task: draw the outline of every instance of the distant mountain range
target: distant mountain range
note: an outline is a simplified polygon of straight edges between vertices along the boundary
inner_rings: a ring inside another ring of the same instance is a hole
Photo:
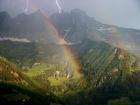
[[[63,35],[60,37],[65,37],[65,41],[66,40],[70,42],[79,42],[87,38],[98,41],[103,41],[111,44],[112,45],[123,48],[132,52],[136,54],[139,54],[140,50],[139,43],[140,45],[140,30],[124,28],[119,27],[111,25],[103,24],[95,20],[94,18],[90,17],[84,12],[78,9],[75,9],[68,13],[56,14],[58,13],[54,14],[50,17],[45,17],[39,10],[33,13],[28,15],[24,13],[23,13],[19,15],[14,18],[12,18],[5,12],[1,12],[0,15],[0,32],[1,32],[0,36],[3,37],[15,37],[26,38],[30,40],[43,40],[47,42],[51,42],[51,39],[53,42],[53,37],[52,37],[54,33],[50,31],[50,24],[54,24],[59,31]]]
[[[119,27],[111,25],[103,24],[95,20],[94,18],[90,17],[84,12],[80,10],[76,9],[75,9],[70,12],[71,13],[56,14],[52,15],[51,18],[51,19],[56,26],[65,34],[68,36],[64,38],[67,40],[76,41],[85,40],[83,39],[88,38],[92,40],[99,41],[103,41],[108,43],[114,46],[120,47],[133,52],[133,53],[138,54],[140,49],[139,45],[140,43],[140,30],[124,28]]]

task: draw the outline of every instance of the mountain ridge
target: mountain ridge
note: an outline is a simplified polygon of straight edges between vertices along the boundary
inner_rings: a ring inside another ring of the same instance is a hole
[[[139,31],[116,27],[116,26],[101,24],[103,23],[98,22],[84,13],[84,12],[76,9],[68,13],[55,14],[51,17],[45,21],[45,16],[39,15],[39,11],[29,15],[22,14],[13,19],[15,21],[10,26],[17,25],[10,30],[8,29],[11,33],[7,34],[12,37],[17,37],[31,39],[31,43],[7,41],[0,41],[0,55],[5,57],[17,64],[21,72],[40,88],[45,89],[43,95],[47,91],[56,95],[62,100],[69,105],[108,105],[116,100],[120,101],[124,100],[134,104],[139,103],[140,97],[139,98],[140,88],[140,58],[133,53],[130,49],[134,50],[133,46],[136,45],[135,47],[138,48],[139,42]],[[69,48],[76,57],[80,67],[83,74],[86,81],[87,89],[84,88],[82,83],[83,81],[76,77],[75,71],[75,66],[63,46]],[[6,81],[11,80],[18,82],[22,79],[15,78],[15,76],[23,77],[13,71],[11,72],[12,69],[16,69],[12,66],[10,69],[9,63],[4,64],[5,69],[9,68],[7,72],[2,74],[3,78],[4,76],[3,82],[6,77]],[[40,105],[42,105],[43,101],[46,102],[43,99],[46,99],[48,104],[55,104],[48,101],[51,97],[40,97],[42,98],[39,103],[34,103],[37,101],[36,98],[31,97],[28,92],[28,97],[24,94],[20,95],[26,97],[27,102],[33,98],[33,103]],[[55,33],[52,24],[57,28],[60,33],[60,37],[67,43],[58,44],[57,40],[52,40]],[[7,37],[6,33],[5,36],[1,33],[0,37]],[[17,34],[11,34],[16,32],[16,28],[18,30]],[[41,34],[42,29],[45,33]],[[88,91],[86,95],[83,92]],[[54,101],[57,101],[57,98],[54,98]],[[52,36],[49,40],[48,36]],[[8,78],[6,74],[10,74]],[[133,39],[136,40],[136,42],[133,42]],[[36,33],[37,32],[35,36],[34,29]],[[48,40],[44,39],[48,37]],[[11,87],[10,90],[14,90]],[[0,60],[1,63],[1,57]],[[9,94],[8,97],[9,100]]]
[[[80,10],[76,9],[75,9],[70,12],[65,12],[61,14],[54,14],[50,17],[48,17],[47,22],[44,20],[44,16],[40,16],[40,11],[37,11],[31,14],[21,14],[17,16],[9,21],[0,26],[1,33],[0,36],[3,37],[11,37],[26,38],[30,40],[35,41],[37,40],[42,41],[42,40],[50,43],[54,41],[52,35],[56,33],[49,31],[53,29],[50,29],[51,24],[55,24],[54,25],[59,31],[61,36],[59,37],[64,37],[66,41],[71,42],[78,42],[87,38],[97,41],[103,41],[108,43],[116,47],[121,47],[129,51],[138,55],[139,56],[140,49],[138,45],[139,45],[140,30],[134,29],[124,28],[112,25],[103,24],[95,20],[94,18],[90,17],[84,12]],[[0,14],[8,14],[4,12]],[[9,35],[9,33],[11,33],[14,35]],[[51,23],[48,22],[51,20]]]

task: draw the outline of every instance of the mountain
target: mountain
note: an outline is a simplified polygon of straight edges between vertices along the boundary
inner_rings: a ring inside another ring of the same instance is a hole
[[[10,30],[9,24],[10,26],[11,22],[11,18],[7,12],[1,12],[0,15],[0,32],[3,32],[7,30],[7,29]]]
[[[30,81],[26,78],[29,77],[31,80],[31,82],[35,83],[37,86],[55,94],[60,97],[63,101],[69,105],[78,104],[76,105],[93,104],[99,105],[104,104],[110,100],[111,102],[115,99],[122,97],[128,97],[128,99],[135,102],[139,100],[139,98],[135,98],[135,100],[133,100],[134,97],[138,97],[139,90],[140,82],[138,78],[140,74],[139,71],[140,70],[139,63],[139,58],[131,54],[124,50],[119,48],[115,48],[104,42],[94,41],[87,39],[83,42],[76,45],[66,46],[71,48],[77,57],[80,63],[82,72],[83,72],[88,85],[87,89],[88,93],[85,97],[85,95],[81,81],[77,79],[72,75],[67,79],[68,74],[64,71],[69,68],[65,68],[63,60],[58,60],[57,62],[61,62],[61,64],[55,63],[49,60],[45,63],[44,61],[40,61],[40,64],[34,63],[28,70],[22,71],[24,75],[16,69],[16,67],[4,58],[0,59],[2,68],[9,68],[7,71],[0,69],[3,71],[1,76],[3,77],[2,81],[16,81],[20,85],[20,86],[15,85],[12,82],[5,84],[0,85],[1,90],[4,92],[0,99],[5,100],[0,102],[5,102],[9,103],[11,102],[22,103],[26,102],[38,104],[40,105],[43,102],[49,102],[48,100],[50,96],[44,96],[42,92],[36,93],[36,90],[30,91],[30,88],[19,87],[26,84],[20,81],[25,80],[30,85]],[[25,48],[20,46],[25,43],[16,42],[17,44],[15,50],[19,50],[18,45],[21,51]],[[13,42],[2,42],[8,45],[12,45]],[[49,49],[45,48],[50,52],[53,50],[51,45]],[[27,55],[28,50],[25,50],[24,59]],[[59,101],[57,102],[57,98],[53,98],[55,103],[59,103]],[[61,73],[58,75],[54,75],[58,71]],[[32,46],[32,44],[28,44],[28,47]],[[13,98],[8,94],[12,94],[14,98]],[[17,75],[19,75],[19,78],[16,78]],[[35,85],[31,85],[32,88]],[[33,52],[32,48],[31,51],[29,52]],[[63,57],[64,55],[59,56]],[[28,57],[25,59],[28,60]],[[43,47],[45,46],[39,45]],[[50,55],[51,57],[54,55]],[[6,65],[4,67],[2,65]],[[9,93],[6,92],[9,91]]]
[[[14,82],[21,85],[29,85],[29,84],[24,76],[25,75],[23,75],[19,72],[18,71],[15,65],[10,62],[4,58],[2,57],[0,57],[0,65],[1,63],[0,68],[0,81],[5,82]]]
[[[53,14],[51,17],[51,19],[56,26],[57,28],[61,30],[61,33],[65,33],[62,35],[65,35],[65,40],[76,42],[83,40],[86,38],[97,41],[103,41],[108,43],[116,47],[121,47],[129,51],[138,55],[139,55],[139,44],[140,34],[140,30],[123,28],[111,25],[103,24],[95,20],[94,18],[90,17],[84,12],[78,9],[75,9],[68,13],[63,12],[65,13],[61,14]]]
[[[66,95],[70,95],[69,97],[65,97],[65,94],[64,97],[65,101],[71,105],[73,104],[82,105],[88,104],[89,105],[93,104],[98,105],[107,105],[108,102],[112,100],[117,99],[119,100],[119,98],[127,97],[131,104],[129,105],[136,104],[139,100],[139,98],[135,98],[140,95],[136,95],[137,91],[139,94],[140,83],[139,79],[140,71],[140,65],[139,67],[140,60],[139,58],[123,49],[111,46],[108,44],[104,42],[94,41],[87,39],[83,41],[85,42],[79,44],[70,46],[73,50],[80,63],[82,72],[83,72],[86,79],[88,95],[85,95],[82,89],[78,89],[82,91],[80,91],[75,94],[66,93]],[[80,83],[79,86],[77,84],[77,88],[78,87],[80,87]],[[78,101],[73,101],[76,99]],[[76,88],[76,85],[74,85],[75,87]]]
[[[77,58],[78,56],[81,64],[82,69],[85,73],[89,80],[91,80],[93,79],[95,82],[96,80],[95,85],[97,81],[96,78],[96,77],[100,79],[99,81],[102,83],[104,79],[105,80],[108,78],[105,76],[110,76],[110,80],[112,78],[113,82],[117,76],[117,79],[121,77],[122,81],[125,77],[126,80],[126,75],[130,75],[136,72],[139,72],[140,67],[139,65],[140,59],[134,55],[130,53],[123,49],[115,47],[113,47],[108,44],[104,42],[97,42],[90,40],[86,40],[86,41],[81,44],[80,44],[76,46],[72,46],[73,51],[76,52]],[[139,84],[138,81],[137,83]],[[109,81],[108,79],[107,81]],[[115,76],[116,74],[116,77]]]
[[[24,13],[23,13],[19,15],[13,19],[14,24],[12,25],[14,26],[12,30],[13,31],[16,33],[18,32],[22,34],[23,33],[32,33],[45,31],[45,26],[44,21],[46,20],[43,20],[43,16],[38,15],[40,14],[40,11],[35,11],[37,12],[28,15]]]
[[[25,33],[32,32],[32,33],[37,31],[40,32],[44,30],[45,30],[44,27],[44,22],[41,16],[39,16],[39,11],[35,11],[37,12],[28,15],[24,13],[20,14],[16,17],[15,18],[11,18],[8,14],[9,13],[3,12],[0,14],[0,21],[2,21],[5,26],[8,25],[6,26],[10,25],[9,28],[10,26],[10,30],[8,27],[5,31],[4,29],[4,32],[19,33],[23,33],[23,34]],[[10,24],[8,23],[11,22]],[[8,20],[10,21],[7,21]],[[40,26],[42,27],[39,27]]]
[[[138,97],[140,95],[136,95],[136,92],[140,93],[139,92],[140,83],[139,79],[140,71],[139,73],[140,68],[139,64],[140,62],[139,58],[123,49],[115,47],[112,46],[104,42],[89,40],[90,39],[86,39],[81,42],[81,43],[74,45],[67,45],[67,47],[71,48],[80,63],[82,72],[84,75],[88,85],[87,89],[88,93],[89,94],[85,96],[82,81],[76,78],[72,68],[68,66],[72,66],[70,64],[66,65],[67,59],[66,61],[61,59],[64,55],[60,51],[61,55],[58,54],[59,50],[55,50],[58,48],[59,49],[57,44],[49,45],[39,44],[41,50],[38,50],[42,52],[44,49],[47,51],[43,52],[47,55],[42,54],[40,55],[37,53],[34,57],[40,56],[40,57],[48,56],[51,58],[38,59],[39,62],[36,61],[29,66],[29,67],[22,71],[22,72],[34,82],[35,82],[37,86],[53,93],[58,96],[60,96],[61,100],[62,100],[69,105],[77,104],[78,105],[91,104],[95,103],[94,104],[98,105],[107,103],[110,100],[119,99],[117,98],[126,97],[131,101],[133,100],[134,102],[139,101],[139,97],[134,100],[133,99],[134,97]],[[21,51],[25,51],[24,54],[25,61],[23,61],[23,64],[27,60],[28,62],[28,55],[30,51],[31,56],[34,52],[34,50],[30,47],[34,44],[28,43],[26,47],[20,46],[25,44],[23,43],[17,42],[15,51],[17,50]],[[3,41],[5,42],[1,42],[1,47],[2,45],[6,46],[4,48],[15,45],[15,42],[7,42]],[[24,49],[27,48],[31,48],[31,51],[25,50]],[[38,49],[37,46],[37,42],[35,47],[34,45],[34,49]],[[60,59],[54,57],[58,56],[59,55]],[[53,56],[55,62],[52,62]],[[98,96],[99,92],[101,94]],[[7,46],[4,45],[7,43]],[[11,49],[13,49],[12,46]],[[3,48],[2,50],[0,52],[2,52]],[[132,95],[135,94],[135,96]],[[54,53],[51,52],[56,52]],[[67,76],[70,75],[69,77]]]
[[[4,41],[0,41],[0,55],[5,57],[9,59],[11,61],[17,64],[19,66],[17,67],[26,68],[32,67],[35,63],[47,62],[50,63],[50,62],[55,64],[59,62],[60,59],[63,63],[63,59],[65,54],[64,55],[64,50],[60,45],[56,44],[45,44],[38,42],[32,42],[28,43],[24,42],[20,42],[7,40],[2,40]]]
[[[50,25],[50,23],[48,17],[47,19],[39,10],[31,14],[26,14],[24,13],[20,14],[17,16],[13,18],[7,17],[9,16],[8,13],[4,12],[3,14],[3,12],[0,14],[2,18],[0,18],[0,22],[1,20],[3,23],[4,24],[0,24],[0,37],[6,37],[19,38],[23,38],[33,41],[40,41],[49,42],[47,43],[54,41],[54,39],[52,35],[53,34]],[[6,19],[4,16],[5,16],[9,19],[4,21],[3,20],[3,18]]]
[[[75,9],[70,12],[64,12],[61,14],[54,14],[50,17],[48,17],[39,10],[31,14],[26,15],[28,14],[23,13],[11,19],[7,12],[2,12],[0,15],[0,21],[3,21],[4,23],[0,25],[1,34],[0,35],[2,37],[11,37],[22,38],[26,38],[32,41],[41,41],[49,43],[56,42],[57,42],[54,37],[55,31],[52,27],[52,24],[56,27],[61,34],[61,37],[63,37],[69,42],[78,43],[86,38],[88,38],[97,41],[103,41],[108,43],[116,47],[121,47],[129,51],[130,52],[137,54],[139,57],[139,43],[140,45],[139,37],[140,31],[135,29],[131,29],[119,27],[111,25],[103,24],[95,20],[94,18],[90,17],[84,12],[78,9]],[[5,21],[2,20],[4,17]]]
[[[2,74],[3,77],[10,81],[14,81],[21,86],[14,85],[14,89],[21,88],[17,91],[21,94],[18,94],[19,100],[17,97],[17,93],[13,91],[13,86],[8,81],[8,90],[4,91],[6,92],[10,90],[9,94],[5,92],[1,99],[5,100],[5,93],[6,95],[6,100],[7,102],[11,101],[10,93],[14,94],[14,100],[17,99],[20,103],[23,96],[27,100],[27,104],[31,103],[39,105],[47,103],[48,104],[61,104],[66,103],[69,105],[113,105],[114,103],[117,105],[124,105],[124,101],[128,105],[139,105],[140,82],[140,58],[136,54],[139,47],[139,30],[129,29],[103,24],[90,17],[84,12],[77,9],[75,9],[68,13],[54,14],[48,19],[39,11],[29,15],[25,14],[21,14],[10,20],[12,21],[10,25],[11,29],[1,33],[1,37],[8,40],[0,40],[0,55],[5,57],[16,64],[20,70],[15,70],[11,73],[14,68],[13,66],[5,66],[5,68],[9,68],[7,72]],[[81,75],[81,79],[77,78],[74,65],[73,62],[79,63],[79,67],[81,70],[77,72]],[[53,26],[58,30],[62,39],[61,43],[56,39],[54,38],[53,34],[57,34]],[[30,88],[26,87],[26,88],[20,87],[23,86],[21,80],[25,80],[29,85],[31,84]],[[71,49],[70,53],[72,57],[76,57],[78,61],[71,61],[69,57],[70,56],[66,50]],[[16,40],[21,38],[25,38],[29,40],[28,42],[18,41]],[[42,90],[36,90],[31,91],[31,89],[37,87]],[[4,82],[2,90],[7,86]],[[131,41],[136,38],[136,42]],[[15,78],[18,74],[20,78]],[[9,65],[10,62],[8,63],[3,65]],[[10,39],[14,37],[14,41]],[[134,48],[130,46],[135,45]],[[50,94],[46,96],[45,93]],[[6,74],[9,74],[8,78]],[[9,32],[8,34],[5,32]],[[52,93],[56,95],[52,95]]]
[[[32,104],[37,105],[42,105],[43,102],[43,105],[57,104],[59,105],[63,104],[57,97],[52,94],[47,93],[46,91],[40,89],[34,85],[33,84],[27,77],[20,72],[14,64],[10,62],[6,59],[2,57],[0,57],[0,94],[1,92],[0,99],[0,103],[1,105],[5,104],[20,105],[28,105]],[[44,93],[45,92],[45,95]]]
[[[40,73],[34,71],[41,70],[41,71],[44,69],[38,69],[42,67],[46,68],[45,67],[44,65],[39,65],[34,67],[28,71],[27,70],[27,75],[36,80],[36,81],[42,85],[43,84],[47,84],[42,80],[48,80],[50,83],[50,88],[49,86],[50,91],[51,91],[58,95],[63,96],[62,98],[64,101],[70,105],[77,104],[77,105],[92,104],[98,105],[107,103],[108,101],[112,99],[116,99],[122,97],[128,97],[132,102],[133,98],[133,97],[137,97],[138,95],[133,96],[130,92],[134,94],[136,94],[135,90],[136,92],[137,88],[139,93],[140,82],[138,78],[140,73],[139,58],[138,58],[134,55],[120,48],[115,48],[106,43],[102,42],[98,42],[90,40],[86,39],[88,40],[85,40],[80,44],[68,46],[69,47],[71,47],[76,56],[77,56],[81,66],[81,69],[85,76],[86,82],[87,80],[88,88],[87,86],[88,95],[85,96],[82,84],[80,80],[78,80],[72,76],[71,75],[68,79],[67,76],[63,70],[63,69],[57,67],[52,70],[53,69],[45,70]],[[60,73],[59,75],[55,77],[54,74],[55,72],[56,74],[56,70],[61,72]],[[139,101],[139,98],[136,98],[135,101]],[[98,96],[99,92],[101,94]]]

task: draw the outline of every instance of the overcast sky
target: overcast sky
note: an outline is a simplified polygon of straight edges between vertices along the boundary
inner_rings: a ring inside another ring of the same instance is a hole
[[[89,15],[93,17],[95,17],[95,19],[108,24],[112,24],[124,27],[135,28],[140,29],[140,4],[139,6],[140,1],[138,0],[58,0],[61,6],[64,11],[69,11],[74,8],[80,8],[80,9],[85,11]],[[38,8],[42,8],[47,14],[50,14],[54,12],[58,12],[55,2],[55,0],[28,0],[29,2],[28,7],[26,0],[0,0],[0,11],[6,10],[7,11],[14,16],[19,13],[23,12],[28,8],[29,12],[34,11]]]

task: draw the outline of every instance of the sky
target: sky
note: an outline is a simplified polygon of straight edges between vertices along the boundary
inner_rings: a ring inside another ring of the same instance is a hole
[[[69,11],[75,8],[78,8],[86,12],[89,16],[93,17],[97,20],[103,23],[121,26],[122,27],[126,27],[131,28],[140,29],[140,20],[139,22],[140,16],[140,1],[138,0],[57,0],[64,11]],[[13,16],[14,16],[22,12],[24,12],[28,10],[28,13],[30,13],[34,11],[39,8],[43,9],[48,15],[49,15],[55,12],[58,12],[58,7],[57,9],[56,1],[54,0],[0,0],[0,11],[7,11]],[[28,1],[28,3],[26,2]]]

